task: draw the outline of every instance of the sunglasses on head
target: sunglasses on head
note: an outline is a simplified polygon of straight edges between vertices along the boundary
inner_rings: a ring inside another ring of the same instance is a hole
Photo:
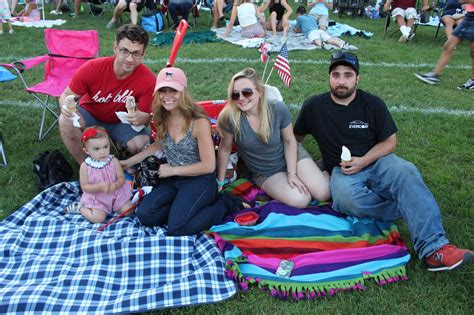
[[[335,61],[342,60],[349,62],[355,65],[358,61],[358,60],[357,56],[352,53],[348,52],[337,52],[331,55],[331,63]]]
[[[240,91],[236,91],[236,90],[231,93],[231,99],[235,101],[239,100],[240,99],[240,95],[241,93],[243,97],[247,98],[251,97],[254,93],[254,91],[250,88],[245,88]]]

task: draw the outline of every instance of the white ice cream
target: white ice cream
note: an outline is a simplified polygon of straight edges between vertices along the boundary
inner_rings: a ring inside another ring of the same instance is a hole
[[[347,147],[343,146],[342,147],[341,160],[346,162],[351,160],[351,153],[349,149]]]
[[[132,96],[128,96],[126,100],[126,107],[129,114],[135,112],[136,107],[136,103],[134,97]]]

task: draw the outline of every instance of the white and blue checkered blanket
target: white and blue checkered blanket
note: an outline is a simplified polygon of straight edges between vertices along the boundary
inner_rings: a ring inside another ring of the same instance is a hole
[[[101,232],[95,232],[100,225],[87,222],[81,215],[64,213],[62,208],[79,199],[79,185],[75,183],[62,183],[44,191],[0,223],[0,313],[35,313],[39,312],[60,313],[121,313],[142,312],[157,309],[217,302],[231,297],[236,291],[235,284],[224,276],[225,267],[222,255],[210,237],[201,234],[194,237],[168,237],[164,229],[143,227],[134,216],[119,220]]]

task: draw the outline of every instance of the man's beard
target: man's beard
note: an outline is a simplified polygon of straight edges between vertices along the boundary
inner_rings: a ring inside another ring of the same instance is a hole
[[[346,90],[339,90],[338,92],[337,88],[330,87],[330,90],[332,95],[339,99],[345,99],[350,97],[351,96],[352,96],[356,89],[356,86],[355,86],[351,89],[347,88]]]

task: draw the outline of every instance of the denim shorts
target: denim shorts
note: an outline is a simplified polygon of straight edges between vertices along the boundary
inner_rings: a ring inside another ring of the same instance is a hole
[[[121,123],[113,124],[109,124],[100,122],[93,117],[92,114],[80,106],[77,106],[78,110],[80,114],[83,118],[85,122],[85,126],[88,127],[96,125],[104,127],[107,131],[109,135],[113,140],[117,142],[122,146],[126,148],[126,144],[132,139],[137,136],[142,135],[146,135],[150,136],[150,132],[149,128],[145,128],[138,132],[131,128],[131,125]]]
[[[453,35],[463,40],[468,40],[466,41],[474,42],[474,12],[470,12],[465,15],[465,16],[463,20],[455,29],[452,34]]]
[[[297,161],[304,160],[302,159],[312,158],[311,156],[300,142],[297,145]],[[259,174],[254,174],[253,179],[257,186],[261,187],[266,180],[273,175],[267,176],[266,176]]]

